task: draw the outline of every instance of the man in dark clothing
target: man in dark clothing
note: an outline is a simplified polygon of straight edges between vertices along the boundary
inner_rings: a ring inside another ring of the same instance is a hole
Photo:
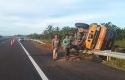
[[[85,47],[85,33],[79,33],[77,44],[77,46],[78,50],[82,50],[83,47]]]
[[[70,50],[71,40],[69,39],[69,35],[67,33],[65,39],[63,39],[63,43],[65,52],[65,56],[66,60],[69,60]]]

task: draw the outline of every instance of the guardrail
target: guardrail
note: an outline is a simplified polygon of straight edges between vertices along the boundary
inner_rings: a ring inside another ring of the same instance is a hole
[[[111,52],[111,50],[107,50],[103,51],[89,51],[86,53],[98,55],[107,56],[107,60],[111,57],[117,58],[120,59],[124,59],[125,61],[125,53],[115,52]]]
[[[111,57],[117,58],[120,59],[124,59],[125,61],[125,53],[115,52],[111,52],[111,50],[107,50],[103,51],[86,51],[87,52],[85,53],[98,55],[107,56],[107,61],[109,61]],[[30,40],[46,45],[44,44],[47,44],[39,40],[31,39]],[[85,51],[81,51],[83,50],[80,51],[84,53]]]

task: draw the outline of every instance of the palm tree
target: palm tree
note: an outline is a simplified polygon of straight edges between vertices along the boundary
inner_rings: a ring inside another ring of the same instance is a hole
[[[47,29],[50,39],[52,39],[53,33],[53,26],[52,25],[48,25],[48,28]]]
[[[113,24],[110,22],[106,23],[101,23],[101,25],[103,25],[109,28],[111,28],[115,30],[116,30],[117,26]]]

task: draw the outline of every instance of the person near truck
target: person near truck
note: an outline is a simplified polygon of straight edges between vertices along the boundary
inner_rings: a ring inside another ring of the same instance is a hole
[[[65,56],[66,60],[69,60],[70,54],[70,48],[71,42],[69,38],[69,35],[67,33],[65,36],[65,39],[63,39],[63,43],[65,52]]]
[[[52,39],[52,45],[53,55],[53,59],[54,61],[57,60],[58,56],[58,50],[61,45],[60,40],[58,34],[55,34],[54,39]]]
[[[83,50],[81,49],[85,47],[85,33],[84,32],[82,33],[80,32],[78,36],[77,43],[77,49],[79,50]]]

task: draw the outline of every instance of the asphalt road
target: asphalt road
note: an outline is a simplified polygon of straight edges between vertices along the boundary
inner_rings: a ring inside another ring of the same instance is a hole
[[[45,76],[50,80],[125,80],[125,71],[120,70],[110,67],[104,65],[100,63],[93,62],[85,60],[73,60],[67,61],[63,59],[63,57],[64,53],[60,52],[58,56],[59,56],[59,60],[55,61],[52,60],[52,51],[49,50],[44,48],[39,48],[39,46],[33,45],[35,44],[31,41],[25,41],[20,43],[24,46],[24,47],[26,50],[25,52],[24,50],[18,41],[16,39],[15,45],[13,46],[10,45],[10,41],[13,39],[6,39],[4,40],[0,40],[0,80],[39,80],[46,79]],[[37,64],[36,66],[33,62],[32,64],[32,58],[36,63]],[[29,54],[25,54],[27,50]],[[39,68],[41,69],[38,69]]]
[[[12,47],[10,44],[11,39],[4,39],[0,41],[0,80],[41,80],[41,79],[39,75],[29,59],[26,55],[24,51],[18,42],[16,41],[15,45]]]

